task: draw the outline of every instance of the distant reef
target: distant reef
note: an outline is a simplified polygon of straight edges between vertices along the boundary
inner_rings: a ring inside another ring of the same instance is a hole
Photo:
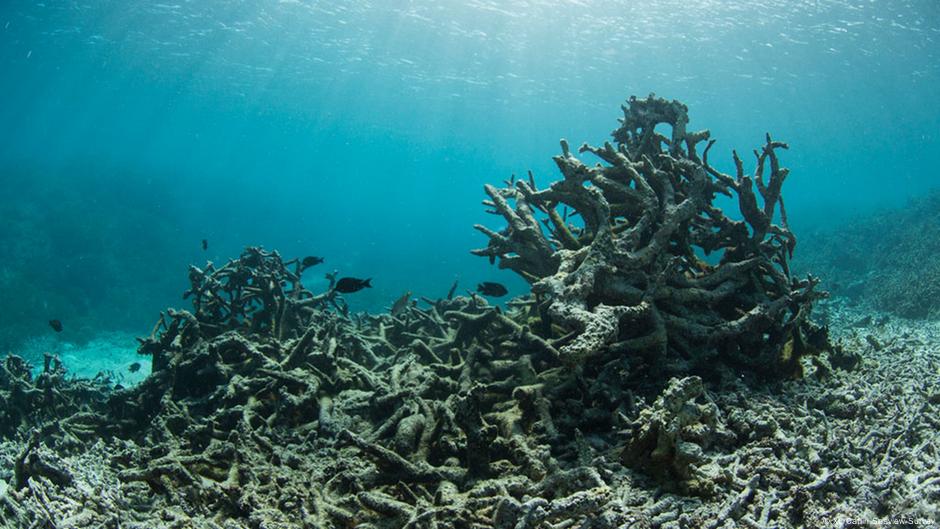
[[[55,357],[48,357],[36,378],[17,356],[0,363],[0,525],[11,527],[82,527],[256,529],[318,528],[561,529],[773,527],[794,528],[889,514],[929,517],[937,490],[935,431],[937,393],[928,385],[896,384],[891,378],[869,376],[855,340],[836,344],[808,318],[819,293],[814,278],[792,278],[788,263],[796,242],[786,225],[780,193],[786,173],[776,154],[787,146],[770,138],[755,153],[753,175],[735,154],[735,175],[720,173],[695,151],[708,132],[688,132],[685,105],[653,97],[629,100],[612,145],[582,148],[604,163],[586,167],[564,147],[557,161],[564,178],[539,191],[532,178],[487,188],[487,205],[508,224],[498,231],[480,227],[491,242],[477,252],[529,279],[533,292],[500,308],[475,295],[398,302],[388,314],[351,314],[332,274],[325,292],[310,292],[299,281],[306,262],[253,246],[225,264],[190,268],[189,310],[166,310],[138,350],[152,360],[152,374],[137,387],[122,388],[106,377],[72,380]],[[921,355],[883,364],[934,373],[935,357]],[[713,205],[716,193],[735,196],[744,220],[735,220]],[[907,409],[921,410],[913,420],[897,419]],[[672,127],[668,138],[656,130],[662,123]],[[883,355],[908,342],[892,340]]]
[[[806,235],[806,248],[797,261],[797,266],[818,272],[828,290],[837,295],[873,308],[907,318],[919,319],[940,317],[940,191],[935,191],[925,196],[914,199],[903,207],[853,219],[838,227],[828,227]]]

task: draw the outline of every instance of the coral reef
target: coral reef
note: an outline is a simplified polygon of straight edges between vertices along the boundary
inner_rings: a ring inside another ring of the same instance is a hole
[[[136,387],[123,388],[104,376],[92,381],[69,379],[52,355],[35,379],[21,359],[9,357],[0,370],[0,526],[61,529],[82,527],[246,529],[328,528],[589,529],[843,526],[887,516],[934,518],[940,494],[940,455],[936,441],[940,328],[884,336],[843,334],[831,354],[801,357],[801,352],[829,339],[805,319],[815,294],[813,280],[792,280],[786,266],[793,239],[785,228],[771,224],[773,206],[751,210],[752,199],[740,199],[746,220],[734,221],[702,202],[724,188],[745,196],[752,181],[744,174],[729,178],[694,160],[694,144],[707,134],[685,132],[684,106],[651,99],[629,107],[625,123],[674,123],[668,152],[653,153],[665,140],[652,129],[632,128],[605,154],[635,170],[626,190],[650,189],[635,225],[606,213],[629,202],[604,199],[602,168],[586,169],[566,154],[559,165],[594,176],[596,184],[566,177],[555,196],[528,186],[491,191],[492,204],[516,224],[491,240],[490,255],[532,277],[536,294],[495,308],[476,295],[405,301],[386,314],[350,314],[331,274],[326,291],[314,294],[299,281],[305,262],[253,247],[223,265],[189,269],[191,310],[167,310],[138,350],[151,358],[152,374]],[[585,226],[547,222],[582,247],[559,249],[534,220],[532,207],[546,207],[551,195],[578,203]],[[769,140],[758,165],[771,164],[769,183],[755,175],[763,199],[777,204],[784,173],[772,152],[781,146]],[[805,370],[805,379],[756,377],[755,357],[774,361],[764,372],[782,373],[782,357]],[[710,234],[723,260],[710,266],[694,255]],[[712,377],[689,375],[690,354],[713,359]],[[689,354],[664,369],[663,353]]]
[[[809,234],[805,242],[809,250],[793,263],[801,268],[818,271],[826,286],[833,294],[845,297],[903,317],[921,319],[940,315],[940,231],[936,230],[940,222],[940,191],[909,202],[905,207],[851,220],[836,228],[829,227]]]
[[[644,397],[644,371],[627,369],[629,358],[614,358],[604,367],[585,364],[572,369],[561,363],[557,344],[528,331],[530,303],[501,311],[477,297],[454,297],[408,305],[396,315],[348,316],[330,290],[317,296],[295,283],[296,273],[276,253],[252,249],[214,271],[193,270],[193,310],[166,313],[152,336],[141,340],[141,352],[153,356],[154,372],[142,385],[126,390],[105,380],[85,381],[65,378],[53,357],[34,381],[17,358],[7,359],[0,385],[5,414],[0,445],[0,525],[15,527],[241,528],[334,527],[542,528],[557,527],[721,527],[733,523],[748,527],[801,527],[829,521],[893,515],[932,517],[940,489],[934,419],[940,400],[935,393],[940,329],[903,339],[844,337],[846,348],[877,354],[852,372],[810,365],[805,379],[773,387],[744,385],[736,376],[709,390],[698,376],[675,379]],[[919,385],[908,382],[919,374],[933,373]],[[871,343],[890,344],[873,351]]]
[[[485,187],[491,212],[504,217],[508,226],[499,232],[477,225],[489,238],[488,247],[473,252],[496,261],[531,282],[547,326],[558,325],[575,334],[559,351],[569,365],[612,349],[624,355],[651,353],[701,361],[712,357],[772,372],[793,372],[808,330],[807,317],[814,300],[820,297],[814,278],[800,279],[791,276],[788,263],[797,241],[789,229],[780,191],[789,171],[780,165],[777,151],[788,146],[769,137],[756,155],[755,174],[746,174],[743,161],[734,153],[735,176],[723,174],[710,165],[707,157],[714,142],[707,131],[688,131],[687,107],[679,102],[650,96],[645,99],[630,98],[613,140],[602,147],[582,146],[578,152],[592,154],[603,162],[589,167],[571,153],[566,141],[562,140],[562,154],[554,159],[564,179],[538,190],[533,179],[508,181],[506,188]],[[714,204],[718,194],[736,198],[741,220],[726,214]],[[702,257],[714,254],[718,256],[712,264]],[[696,148],[707,140],[700,158]],[[660,131],[667,127],[672,131],[668,138]]]
[[[234,519],[251,526],[263,518],[265,526],[343,526],[368,523],[386,526],[445,524],[456,526],[497,520],[515,526],[522,517],[531,528],[552,520],[604,518],[625,521],[623,510],[610,508],[609,488],[587,461],[563,467],[551,452],[563,446],[578,418],[553,418],[553,401],[572,407],[580,388],[553,382],[565,378],[552,364],[558,355],[553,347],[478,297],[437,300],[426,309],[408,305],[396,316],[346,317],[333,289],[316,296],[301,287],[296,274],[277,254],[250,247],[243,255],[218,269],[191,270],[193,311],[168,311],[139,349],[153,357],[153,374],[134,389],[113,391],[94,415],[93,427],[112,444],[107,480],[114,480],[123,501],[135,506],[124,521],[143,521],[161,511],[186,524],[209,516]],[[44,447],[61,442],[51,431],[40,446],[30,441],[19,460],[40,462],[25,466],[16,481],[31,486],[14,488],[0,512],[0,520],[22,522],[37,513],[62,508],[61,518],[102,524],[112,515],[106,509],[55,501],[56,494],[80,481]],[[604,418],[592,413],[582,428],[586,431]],[[563,449],[572,455],[580,451],[573,446]],[[542,502],[528,502],[527,496],[543,498]]]

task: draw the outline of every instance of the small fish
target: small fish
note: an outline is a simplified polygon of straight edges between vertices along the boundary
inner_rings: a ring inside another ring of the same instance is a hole
[[[301,268],[304,269],[323,263],[324,259],[320,257],[314,256],[309,256],[302,259],[301,264]]]
[[[55,332],[59,333],[63,331],[63,325],[60,320],[56,319],[53,319],[48,322],[50,326]]]
[[[135,373],[140,370],[141,366],[140,362],[135,362],[131,364],[128,368],[131,373]]]
[[[206,251],[208,248],[208,243],[207,239],[202,239],[201,244],[203,251]]]
[[[363,289],[364,288],[370,288],[373,286],[370,284],[371,278],[365,279],[360,279],[348,277],[345,277],[338,280],[334,288],[337,292],[344,293],[353,293]]]
[[[397,300],[395,301],[390,310],[391,316],[397,316],[404,312],[406,309],[410,300],[411,292],[407,291]]]
[[[501,297],[506,295],[509,291],[502,284],[494,282],[483,282],[477,285],[477,292],[485,296],[496,297]]]

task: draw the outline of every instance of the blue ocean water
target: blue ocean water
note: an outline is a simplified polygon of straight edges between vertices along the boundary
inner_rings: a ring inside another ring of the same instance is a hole
[[[900,203],[940,184],[940,104],[940,4],[934,0],[668,0],[652,2],[581,0],[246,1],[7,0],[0,4],[0,289],[0,351],[49,330],[46,321],[56,317],[66,325],[61,339],[87,340],[112,329],[145,334],[163,306],[181,306],[188,265],[226,261],[251,244],[277,249],[285,256],[319,255],[327,261],[304,276],[310,289],[324,288],[326,271],[372,279],[374,287],[348,297],[354,310],[381,310],[406,291],[431,297],[443,296],[456,277],[465,290],[484,280],[504,282],[515,295],[527,289],[521,280],[468,253],[487,242],[471,228],[474,223],[502,224],[484,213],[482,186],[532,171],[543,186],[556,177],[551,157],[559,152],[558,141],[602,143],[617,125],[620,104],[629,96],[653,93],[689,104],[693,128],[709,128],[718,140],[712,161],[730,171],[732,147],[748,154],[768,132],[792,145],[783,162],[793,170],[783,192],[795,233]]]

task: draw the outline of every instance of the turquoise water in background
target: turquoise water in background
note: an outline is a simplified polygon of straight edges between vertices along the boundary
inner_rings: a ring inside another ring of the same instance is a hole
[[[235,258],[247,244],[277,249],[286,256],[320,255],[327,261],[304,276],[310,289],[323,289],[325,272],[373,278],[374,288],[347,297],[355,310],[381,310],[407,290],[431,297],[443,296],[456,276],[466,290],[485,280],[504,282],[514,295],[525,292],[524,282],[467,252],[486,243],[473,223],[503,224],[484,213],[482,186],[531,169],[542,186],[556,177],[551,157],[559,152],[558,141],[602,143],[617,125],[620,104],[630,95],[656,94],[688,103],[693,128],[709,128],[718,140],[712,162],[730,172],[732,147],[748,154],[768,132],[792,145],[783,162],[793,170],[783,192],[795,233],[836,224],[852,216],[899,204],[940,184],[940,107],[935,99],[940,90],[940,2],[879,0],[750,1],[685,0],[648,2],[583,0],[359,1],[33,1],[7,0],[0,4],[0,296],[5,306],[0,321],[0,352],[31,336],[50,334],[47,319],[61,318],[67,330],[56,339],[82,341],[112,329],[145,334],[163,306],[182,306],[188,265]]]

